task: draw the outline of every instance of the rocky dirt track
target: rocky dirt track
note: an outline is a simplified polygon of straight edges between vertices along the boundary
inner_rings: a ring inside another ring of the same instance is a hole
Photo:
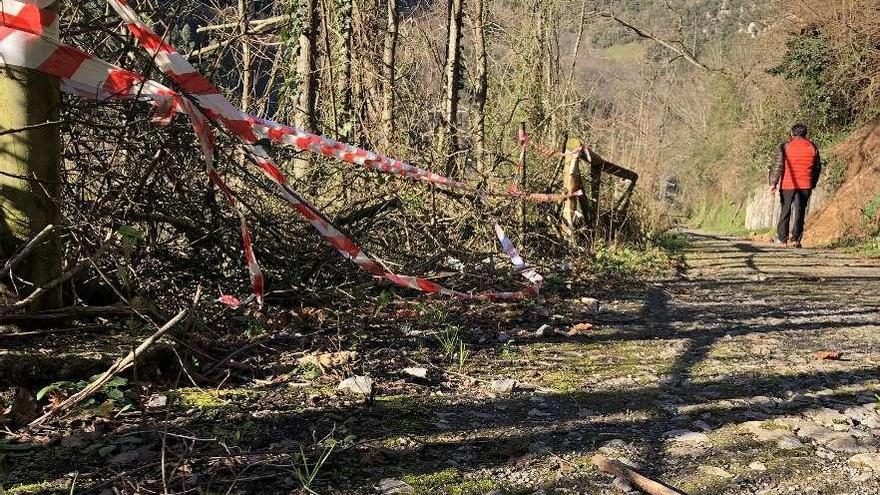
[[[602,294],[598,312],[586,289],[575,286],[542,304],[462,308],[451,303],[435,325],[426,323],[427,301],[416,319],[410,301],[388,316],[366,322],[335,349],[326,346],[323,373],[303,373],[301,341],[267,340],[263,355],[244,356],[238,366],[260,367],[263,359],[275,364],[276,372],[219,392],[182,389],[153,396],[148,428],[140,412],[125,421],[73,423],[61,434],[4,444],[6,485],[45,482],[67,493],[74,472],[84,493],[162,492],[163,439],[166,483],[171,494],[195,489],[205,493],[307,493],[302,487],[300,444],[313,463],[335,438],[334,449],[310,488],[320,494],[418,493],[435,494],[625,493],[629,487],[592,467],[590,460],[596,452],[625,461],[649,476],[689,494],[880,494],[880,415],[875,408],[880,381],[880,263],[828,252],[788,249],[693,233],[684,266],[675,276]],[[377,385],[374,399],[351,397],[335,390],[339,379],[355,374],[371,375]],[[439,359],[452,327],[468,349]],[[414,378],[403,371],[405,367],[426,368],[426,379]],[[829,351],[835,359],[817,359],[819,351]],[[338,352],[356,348],[357,356]]]

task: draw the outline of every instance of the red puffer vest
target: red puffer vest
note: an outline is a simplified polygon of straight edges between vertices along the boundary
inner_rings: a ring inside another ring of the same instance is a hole
[[[785,162],[784,172],[780,187],[781,190],[788,190],[809,189],[813,189],[813,171],[817,154],[816,146],[806,138],[795,137],[784,146]]]

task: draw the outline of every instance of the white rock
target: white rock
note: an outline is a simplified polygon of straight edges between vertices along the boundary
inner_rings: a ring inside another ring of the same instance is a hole
[[[373,393],[373,386],[374,382],[371,378],[364,376],[354,376],[344,380],[338,385],[337,390],[350,392],[357,395],[371,396]]]
[[[168,400],[167,396],[163,395],[156,394],[151,396],[145,404],[147,408],[155,408],[166,407]]]
[[[782,450],[796,450],[804,447],[805,446],[802,442],[792,435],[785,435],[777,440],[777,447]]]
[[[408,367],[403,370],[406,374],[416,378],[422,379],[426,379],[428,370],[426,368],[416,367]]]
[[[748,465],[750,470],[762,472],[767,470],[767,469],[766,465],[760,462],[753,462]]]
[[[599,314],[601,309],[600,303],[597,299],[586,297],[580,298],[580,303],[584,305],[587,312],[594,314]]]
[[[392,479],[382,479],[376,487],[377,491],[384,495],[390,495],[411,494],[415,493],[414,487],[400,480]]]
[[[548,324],[543,324],[536,332],[536,336],[541,337],[542,337],[550,333],[551,328]]]
[[[708,436],[703,433],[686,430],[673,430],[666,433],[665,435],[670,441],[680,443],[703,443],[708,441]]]
[[[517,385],[517,381],[514,379],[496,379],[491,382],[490,387],[493,392],[500,394],[507,394],[511,393],[515,389]]]

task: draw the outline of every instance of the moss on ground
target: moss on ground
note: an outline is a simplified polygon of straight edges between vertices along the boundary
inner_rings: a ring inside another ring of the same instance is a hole
[[[200,410],[210,410],[220,408],[228,405],[237,398],[253,397],[259,393],[251,389],[234,389],[208,390],[192,388],[181,388],[171,391],[169,395],[175,400],[178,405],[184,408],[194,408]]]
[[[466,478],[458,469],[451,468],[440,471],[421,475],[407,475],[403,477],[403,481],[412,486],[416,495],[483,495],[498,489],[499,485],[495,481],[485,478]]]
[[[43,481],[37,483],[17,485],[4,491],[0,488],[0,493],[4,493],[8,495],[30,495],[45,494],[66,493],[69,489],[66,484],[56,481]]]

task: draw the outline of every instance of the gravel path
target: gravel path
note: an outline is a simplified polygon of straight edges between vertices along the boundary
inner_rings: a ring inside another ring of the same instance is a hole
[[[789,249],[692,233],[686,268],[676,277],[618,297],[607,296],[598,316],[577,300],[557,301],[549,315],[563,331],[582,320],[596,326],[572,337],[531,337],[520,328],[516,354],[505,359],[497,348],[475,359],[496,364],[475,370],[473,375],[484,379],[515,378],[524,390],[487,399],[433,409],[439,431],[411,440],[408,451],[429,464],[392,463],[407,472],[453,467],[506,493],[623,493],[627,486],[595,471],[588,460],[597,452],[626,460],[650,475],[690,494],[880,494],[880,415],[875,409],[880,380],[880,263],[829,252]],[[838,351],[842,360],[818,360],[815,352]]]

